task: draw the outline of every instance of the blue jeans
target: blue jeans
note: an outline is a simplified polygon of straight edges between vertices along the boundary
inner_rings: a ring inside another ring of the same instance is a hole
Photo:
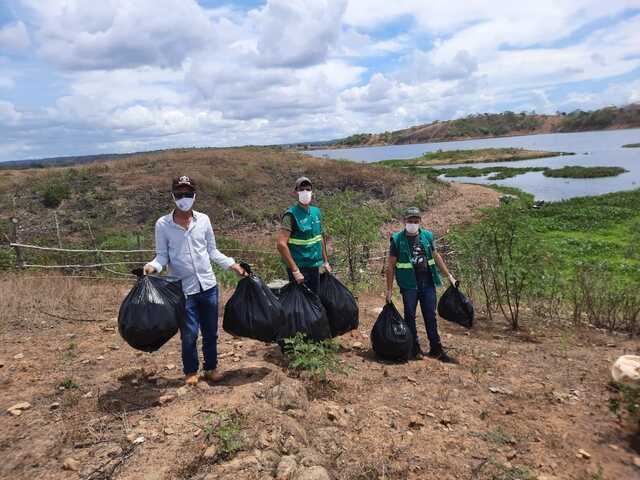
[[[404,317],[406,322],[414,336],[414,354],[418,352],[420,348],[416,324],[416,314],[418,301],[420,305],[429,342],[432,349],[440,344],[440,338],[438,333],[436,315],[436,289],[432,282],[418,283],[417,289],[401,289],[404,308]]]
[[[204,358],[204,370],[214,370],[217,366],[218,311],[218,287],[216,286],[205,291],[187,296],[186,303],[186,319],[181,328],[181,335],[183,370],[185,374],[197,373],[199,366],[197,347],[198,330],[202,330],[202,346]]]

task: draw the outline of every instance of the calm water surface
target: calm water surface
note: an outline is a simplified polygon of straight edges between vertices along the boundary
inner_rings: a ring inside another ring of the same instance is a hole
[[[544,177],[541,172],[531,172],[508,179],[489,181],[485,177],[471,178],[467,177],[443,178],[444,180],[483,184],[491,183],[519,188],[534,195],[537,200],[554,201],[581,196],[598,195],[618,191],[640,188],[640,148],[622,148],[623,144],[640,143],[640,129],[539,135],[420,144],[311,151],[306,153],[314,155],[369,163],[389,159],[408,159],[420,156],[424,153],[440,150],[516,147],[535,150],[573,152],[577,155],[509,162],[472,164],[476,167],[505,166],[540,166],[556,168],[568,165],[593,166],[620,166],[629,171],[615,177],[592,179],[565,179]],[[461,165],[449,165],[441,168],[457,167]]]

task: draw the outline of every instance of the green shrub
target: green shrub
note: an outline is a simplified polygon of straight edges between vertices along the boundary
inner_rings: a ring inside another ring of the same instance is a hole
[[[518,201],[513,204],[505,205],[488,213],[482,222],[467,229],[462,233],[450,236],[458,255],[458,262],[463,277],[473,284],[478,290],[483,292],[488,314],[495,304],[510,322],[513,329],[519,328],[521,306],[528,293],[542,278],[545,260],[538,250],[542,238],[521,215],[521,210],[526,207],[522,202]]]
[[[206,423],[203,429],[207,442],[215,442],[218,448],[216,459],[226,461],[234,457],[236,453],[244,448],[244,443],[241,435],[242,423],[242,419],[238,413],[225,410],[216,415],[208,415]]]
[[[75,382],[76,381],[72,378],[69,377],[60,382],[59,387],[66,390],[77,389],[79,388],[79,385]]]
[[[339,345],[336,341],[331,339],[320,341],[320,342],[308,340],[303,333],[298,332],[295,336],[284,340],[285,346],[285,355],[289,363],[289,367],[296,370],[300,370],[308,372],[313,380],[326,381],[328,372],[337,373],[343,373],[347,370],[338,356]]]
[[[609,401],[609,407],[612,413],[619,415],[625,412],[635,424],[640,425],[640,388],[627,385],[623,383],[611,383],[610,386],[612,393],[612,395]]]
[[[54,209],[59,207],[64,199],[68,199],[70,195],[70,187],[62,180],[56,180],[48,183],[41,191],[42,203],[45,207]]]
[[[323,227],[326,235],[333,241],[334,249],[338,262],[346,265],[350,281],[355,284],[360,278],[361,272],[366,269],[368,262],[368,252],[379,239],[379,229],[383,222],[390,219],[388,213],[383,209],[376,205],[365,202],[363,194],[347,190],[321,198],[321,204],[323,211]]]

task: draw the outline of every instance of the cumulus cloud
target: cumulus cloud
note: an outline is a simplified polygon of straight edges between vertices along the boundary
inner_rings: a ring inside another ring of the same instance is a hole
[[[0,27],[0,52],[5,51],[9,53],[15,53],[27,49],[30,45],[30,38],[24,23],[21,21],[17,21]]]
[[[98,3],[78,0],[12,0],[16,18],[0,28],[0,160],[23,156],[84,153],[190,146],[273,143],[334,138],[360,131],[381,131],[479,112],[506,109],[548,111],[638,101],[640,91],[633,72],[638,72],[640,17],[636,0],[615,0],[605,3],[594,0],[540,0],[536,2],[441,0],[267,0],[259,7],[245,8],[235,2],[209,9],[193,0],[102,0]],[[46,72],[36,79],[28,72]],[[579,82],[580,93],[571,92]]]
[[[326,60],[331,46],[335,43],[340,34],[342,19],[346,6],[346,0],[271,0],[261,10],[255,10],[250,13],[250,19],[256,27],[258,35],[257,42],[258,63],[263,66],[290,67],[304,67],[321,63]]]
[[[187,55],[195,49],[206,45],[211,49],[215,44],[215,37],[210,20],[203,10],[193,0],[109,0],[97,2],[54,0],[43,2],[39,0],[24,0],[38,21],[35,33],[41,54],[50,61],[66,69],[76,69],[80,70],[126,68],[147,65],[170,67],[180,65]]]

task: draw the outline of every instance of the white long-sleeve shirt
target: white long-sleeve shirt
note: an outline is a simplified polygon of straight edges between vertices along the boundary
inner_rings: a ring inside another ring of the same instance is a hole
[[[158,219],[155,226],[155,240],[156,256],[150,263],[159,274],[166,266],[170,275],[180,278],[185,296],[200,292],[200,285],[204,291],[217,285],[211,262],[215,263],[226,270],[235,263],[234,259],[226,256],[217,249],[215,238],[209,217],[204,213],[193,211],[193,218],[187,230],[173,221],[173,212]]]

